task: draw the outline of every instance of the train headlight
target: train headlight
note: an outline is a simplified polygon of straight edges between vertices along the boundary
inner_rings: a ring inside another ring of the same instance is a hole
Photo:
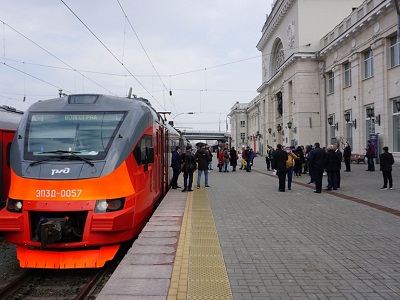
[[[17,200],[9,198],[8,200],[7,209],[8,211],[15,212],[22,212],[23,203],[22,200]]]
[[[125,200],[125,198],[115,198],[117,199],[98,200],[96,201],[95,212],[96,213],[114,212],[115,211],[122,210],[124,206]]]

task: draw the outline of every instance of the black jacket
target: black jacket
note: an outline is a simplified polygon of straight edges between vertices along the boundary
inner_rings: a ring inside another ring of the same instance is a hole
[[[173,151],[172,153],[171,166],[175,171],[181,171],[181,160],[180,155],[177,151]]]
[[[196,169],[196,162],[195,157],[191,151],[186,151],[186,153],[181,154],[181,157],[184,162],[182,169],[183,172],[187,173],[194,172]]]
[[[325,159],[326,153],[323,149],[319,148],[313,148],[315,149],[311,150],[308,156],[308,158],[310,165],[311,166],[316,169],[323,170],[325,166]]]
[[[392,153],[386,152],[385,152],[380,155],[380,170],[383,171],[390,171],[392,170],[392,166],[394,163],[394,159]]]
[[[334,150],[330,150],[326,153],[325,158],[325,169],[327,172],[340,170],[339,169],[338,166],[338,156],[335,152]]]
[[[288,158],[286,151],[279,149],[278,149],[274,151],[273,156],[272,163],[272,169],[274,169],[280,172],[285,171],[286,171],[286,162]]]
[[[209,151],[204,148],[199,148],[201,149],[198,149],[195,155],[196,160],[198,164],[198,170],[208,170],[208,165],[211,160],[211,158],[209,154]]]
[[[351,148],[350,146],[346,146],[344,149],[343,153],[343,157],[346,159],[350,159],[351,155]]]

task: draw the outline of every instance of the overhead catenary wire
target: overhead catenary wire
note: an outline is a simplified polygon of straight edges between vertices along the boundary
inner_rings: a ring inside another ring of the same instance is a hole
[[[134,75],[122,62],[100,39],[78,16],[63,0],[60,0],[67,8],[81,23],[98,41],[112,56],[114,59],[118,61],[121,65],[136,81],[148,94],[150,96],[162,107],[165,109],[165,108],[148,90]]]
[[[81,75],[89,80],[93,83],[107,91],[111,94],[116,95],[116,94],[106,88],[93,80],[90,78],[81,73],[73,67],[43,47],[22,33],[10,25],[1,20],[0,21],[4,24],[9,28],[18,34],[23,37],[36,46],[60,62],[68,67],[72,70],[77,72]],[[38,77],[25,73],[25,74],[30,76],[36,79],[40,79]],[[24,73],[24,72],[13,67],[12,68],[21,72]],[[43,80],[39,81],[45,82],[47,82]],[[7,66],[11,67],[10,65]],[[5,62],[4,63],[6,66]]]
[[[138,35],[133,27],[133,26],[119,0],[117,0],[118,3],[125,17],[125,21],[126,19],[128,23],[133,32],[137,39],[141,47],[150,63],[155,72],[160,80],[166,91],[168,91],[168,89],[165,84],[156,68],[153,63],[145,48]]]
[[[153,63],[144,46],[132,24],[124,9],[121,4],[119,0],[117,0],[118,3],[124,15],[125,19],[128,23],[133,32],[137,39],[141,47],[147,58],[162,84],[164,88],[167,92],[169,92],[170,98],[171,103],[175,110],[176,110],[176,107],[172,97],[172,94],[171,89],[169,90],[168,89],[166,85],[162,79],[158,71]]]

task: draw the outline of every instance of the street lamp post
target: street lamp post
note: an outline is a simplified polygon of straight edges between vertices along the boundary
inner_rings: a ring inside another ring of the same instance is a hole
[[[174,119],[181,115],[186,114],[191,114],[189,115],[194,114],[196,113],[194,112],[182,112],[184,113],[180,113],[174,116]]]

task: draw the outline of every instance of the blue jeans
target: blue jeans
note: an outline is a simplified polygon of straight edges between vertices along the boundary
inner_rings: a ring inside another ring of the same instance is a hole
[[[375,171],[374,161],[374,157],[369,156],[368,159],[368,170],[371,171]]]
[[[200,185],[201,176],[202,172],[204,172],[205,182],[205,186],[208,186],[208,169],[204,170],[198,170],[197,186],[199,187]]]
[[[228,170],[228,163],[226,162],[224,162],[224,172],[227,172]]]
[[[288,168],[287,167],[286,172],[288,180],[288,189],[291,189],[292,180],[294,168],[292,167]]]
[[[246,158],[246,169],[249,173],[251,170],[251,160],[247,160]]]

